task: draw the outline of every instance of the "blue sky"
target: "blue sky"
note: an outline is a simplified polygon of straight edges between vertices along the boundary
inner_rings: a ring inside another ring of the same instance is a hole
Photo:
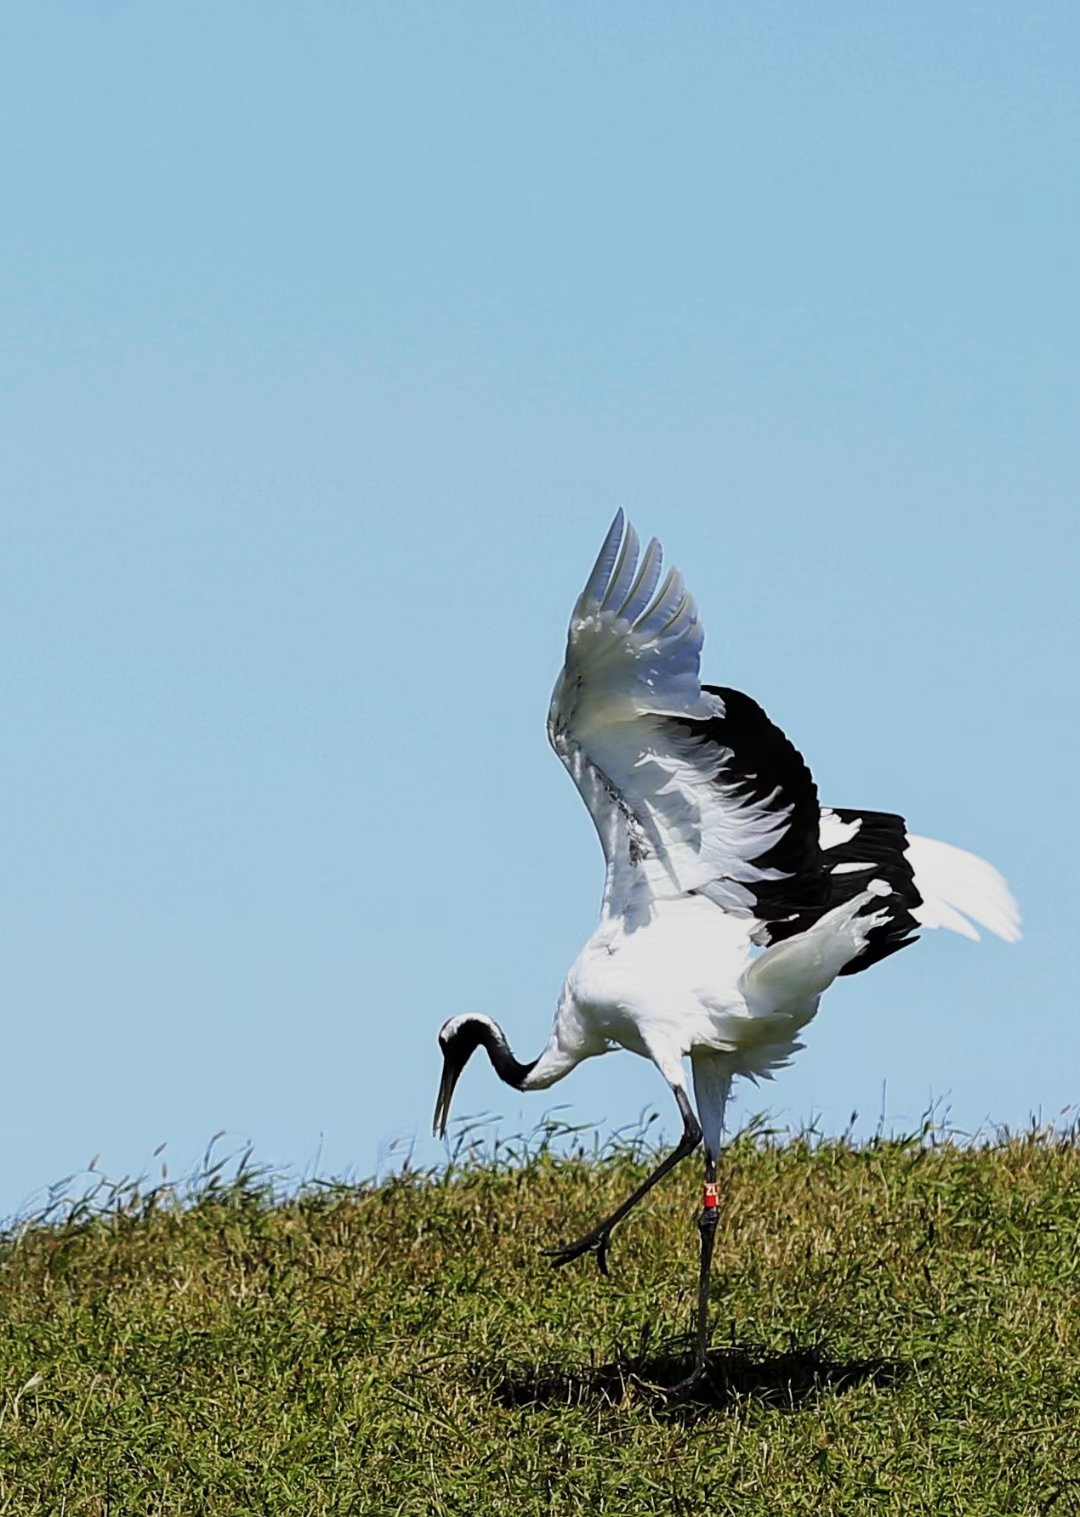
[[[707,631],[705,675],[752,692],[804,750],[827,802],[903,810],[914,828],[984,853],[1008,874],[1026,916],[1023,944],[971,943],[943,934],[830,991],[796,1066],[734,1107],[842,1129],[853,1111],[910,1125],[938,1098],[962,1127],[1051,1116],[1080,1099],[1075,963],[1080,21],[1074,4],[603,4],[89,3],[15,3],[0,16],[2,510],[0,514],[0,827],[5,1055],[0,1213],[96,1156],[111,1174],[148,1169],[155,1146],[182,1173],[219,1129],[269,1163],[367,1175],[409,1146],[428,1163],[441,1020],[466,1009],[499,1016],[526,1058],[544,1042],[563,973],[594,924],[603,872],[590,821],[543,735],[569,611],[616,507],[664,543],[697,594]],[[655,1071],[626,1053],[596,1062],[544,1097],[516,1098],[479,1062],[463,1078],[456,1111],[499,1113],[510,1131],[564,1102],[569,1119],[619,1126],[670,1100]]]

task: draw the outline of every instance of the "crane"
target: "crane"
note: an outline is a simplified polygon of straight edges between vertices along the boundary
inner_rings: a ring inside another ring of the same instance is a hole
[[[696,605],[677,568],[664,573],[662,549],[654,537],[642,553],[638,535],[619,510],[571,616],[565,658],[548,714],[548,737],[592,815],[607,865],[600,921],[564,981],[548,1043],[534,1061],[520,1062],[496,1021],[479,1014],[454,1015],[439,1030],[443,1067],[434,1120],[436,1134],[444,1137],[455,1086],[472,1052],[483,1047],[499,1079],[520,1091],[547,1089],[587,1059],[621,1047],[653,1061],[674,1096],[683,1124],[679,1142],[620,1206],[578,1240],[548,1252],[557,1266],[591,1252],[605,1275],[612,1231],[660,1180],[703,1143],[704,1161],[695,1351],[685,1390],[707,1371],[709,1285],[720,1201],[718,1167],[726,1105],[735,1076],[763,1077],[790,1062],[826,988],[839,976],[858,973],[913,942],[920,928],[944,927],[977,940],[976,922],[1010,943],[1020,938],[1018,909],[1001,875],[988,862],[950,845],[908,833],[904,819],[892,813],[820,806],[814,779],[801,754],[752,698],[733,689],[700,683],[699,668],[704,636]]]

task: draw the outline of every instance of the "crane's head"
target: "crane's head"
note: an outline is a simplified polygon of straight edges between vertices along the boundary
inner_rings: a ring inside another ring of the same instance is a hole
[[[494,1033],[502,1034],[490,1019],[481,1015],[463,1015],[449,1018],[441,1028],[438,1037],[443,1056],[443,1068],[433,1122],[433,1132],[440,1138],[445,1136],[453,1093],[462,1071],[476,1048],[490,1039]]]
[[[536,1063],[522,1064],[513,1056],[503,1030],[490,1018],[481,1014],[469,1014],[454,1017],[445,1022],[439,1033],[439,1042],[443,1055],[443,1071],[435,1110],[433,1128],[437,1137],[445,1136],[452,1096],[461,1073],[476,1047],[483,1046],[499,1079],[517,1089],[522,1089]]]

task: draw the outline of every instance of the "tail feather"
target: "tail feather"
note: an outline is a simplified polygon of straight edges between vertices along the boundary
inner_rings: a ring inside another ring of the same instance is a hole
[[[820,834],[832,905],[851,898],[875,875],[891,886],[891,895],[874,910],[882,919],[871,931],[865,949],[838,972],[848,975],[859,973],[886,956],[910,944],[920,929],[943,927],[976,941],[980,940],[976,923],[1010,943],[1020,940],[1019,910],[1001,874],[985,860],[951,845],[908,833],[906,821],[898,814],[840,808],[822,808]]]
[[[937,840],[909,834],[906,854],[914,873],[914,882],[923,903],[911,911],[922,928],[944,927],[975,940],[980,939],[975,922],[1009,943],[1016,942],[1021,938],[1019,909],[1002,875],[988,862],[968,852]]]

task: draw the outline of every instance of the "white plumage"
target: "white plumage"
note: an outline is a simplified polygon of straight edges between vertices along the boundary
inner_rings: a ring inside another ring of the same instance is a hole
[[[949,844],[916,835],[909,835],[907,854],[913,868],[915,886],[922,898],[922,904],[914,908],[913,914],[923,927],[946,927],[976,942],[980,935],[968,917],[1011,944],[1021,938],[1018,909],[1000,873],[983,859]]]
[[[663,574],[662,551],[654,538],[641,554],[638,536],[618,513],[571,616],[564,666],[555,685],[548,720],[549,738],[591,813],[607,863],[600,923],[566,977],[548,1045],[531,1065],[517,1062],[496,1023],[479,1016],[452,1017],[439,1034],[445,1060],[435,1126],[444,1132],[454,1085],[469,1055],[482,1044],[500,1077],[524,1091],[549,1087],[585,1059],[619,1046],[651,1059],[673,1091],[685,1123],[682,1142],[626,1204],[576,1243],[553,1252],[561,1263],[593,1248],[604,1269],[611,1229],[662,1174],[705,1138],[706,1180],[695,1375],[704,1370],[706,1305],[717,1192],[715,1180],[726,1103],[734,1076],[762,1077],[790,1061],[824,991],[838,975],[854,973],[910,942],[918,928],[942,926],[977,939],[976,923],[1012,943],[1019,937],[1018,910],[1000,874],[990,864],[950,845],[907,834],[903,819],[887,813],[820,807],[812,777],[800,754],[749,696],[699,682],[703,636],[696,605],[677,569]],[[682,1061],[690,1059],[696,1115]]]

